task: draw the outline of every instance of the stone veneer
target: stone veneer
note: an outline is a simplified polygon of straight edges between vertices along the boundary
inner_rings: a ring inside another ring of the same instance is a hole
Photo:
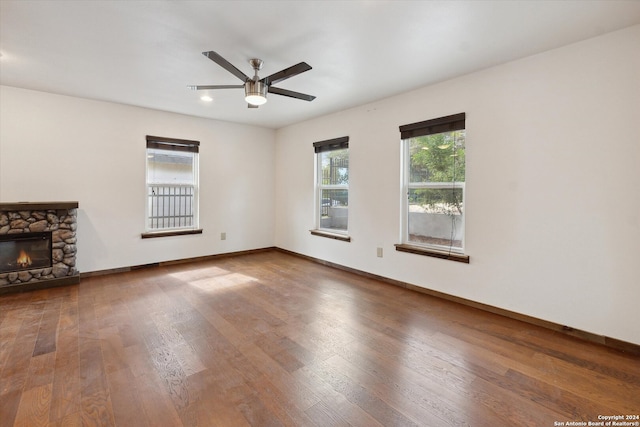
[[[0,289],[7,287],[17,288],[29,284],[49,284],[53,286],[79,282],[79,273],[76,267],[77,248],[76,244],[77,216],[77,202],[49,202],[45,203],[0,203],[0,235],[36,232],[52,232],[52,267],[32,269],[6,273],[0,273]]]

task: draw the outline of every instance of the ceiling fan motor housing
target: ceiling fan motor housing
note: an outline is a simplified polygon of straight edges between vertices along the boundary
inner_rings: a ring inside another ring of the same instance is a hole
[[[245,84],[245,100],[249,103],[253,105],[261,105],[265,103],[268,89],[268,85],[260,81],[248,80]]]

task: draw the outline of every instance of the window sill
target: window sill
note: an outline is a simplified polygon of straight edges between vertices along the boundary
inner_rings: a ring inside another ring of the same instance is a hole
[[[442,251],[416,246],[405,244],[396,244],[395,246],[397,251],[405,252],[420,255],[433,257],[448,260],[460,262],[469,264],[470,259],[468,255],[453,253]]]
[[[164,237],[177,236],[181,235],[202,234],[204,229],[186,229],[184,230],[176,230],[160,231],[146,232],[141,234],[141,239]]]
[[[346,235],[319,230],[309,230],[312,235],[329,238],[342,241],[349,242],[351,241],[351,237],[347,235]]]

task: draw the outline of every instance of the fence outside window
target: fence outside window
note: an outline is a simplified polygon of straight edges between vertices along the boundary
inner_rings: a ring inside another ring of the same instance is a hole
[[[149,208],[148,225],[149,229],[165,229],[193,227],[195,218],[194,213],[194,185],[188,184],[148,184],[148,200]]]
[[[322,173],[322,186],[338,185],[343,183],[347,178],[349,165],[349,159],[333,158],[329,158],[329,163],[327,167],[323,168]],[[325,217],[329,215],[329,211],[331,207],[347,205],[347,191],[343,189],[326,190],[322,190],[321,205],[321,216]]]

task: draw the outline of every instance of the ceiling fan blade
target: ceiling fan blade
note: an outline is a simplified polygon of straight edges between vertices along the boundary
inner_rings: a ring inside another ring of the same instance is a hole
[[[206,52],[201,53],[206,56],[213,61],[237,77],[244,82],[250,79],[249,77],[229,62],[217,53],[213,51]]]
[[[260,80],[261,81],[269,85],[274,84],[301,73],[308,71],[313,68],[306,63],[302,62],[275,73]]]
[[[313,101],[316,97],[314,96],[288,90],[275,87],[269,85],[268,92],[271,93],[286,96],[294,98],[309,101]]]
[[[244,85],[188,85],[187,87],[192,90],[201,90],[220,89],[244,88]]]
[[[248,108],[257,108],[260,106],[256,105],[255,105],[248,103],[247,106],[248,104]]]

